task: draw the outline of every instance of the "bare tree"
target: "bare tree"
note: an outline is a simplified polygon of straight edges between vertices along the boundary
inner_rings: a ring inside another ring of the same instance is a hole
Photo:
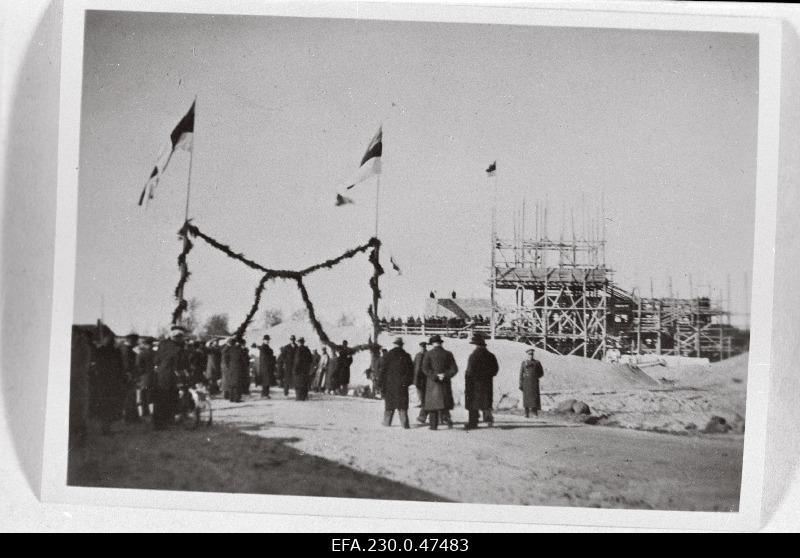
[[[282,310],[274,308],[264,310],[264,326],[266,330],[277,325],[283,322],[283,314]]]
[[[204,332],[206,336],[226,336],[230,335],[229,328],[229,319],[227,314],[214,314],[208,318],[204,326]]]

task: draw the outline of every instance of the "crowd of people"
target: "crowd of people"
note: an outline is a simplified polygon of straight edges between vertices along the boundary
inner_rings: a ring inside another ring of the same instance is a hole
[[[164,340],[129,333],[120,344],[113,335],[107,334],[97,343],[93,334],[73,327],[72,348],[70,414],[70,433],[79,439],[85,434],[90,418],[99,421],[101,432],[110,433],[113,422],[121,420],[134,424],[150,417],[155,430],[165,430],[192,410],[193,400],[189,391],[201,386],[210,394],[238,404],[254,385],[260,386],[260,397],[271,398],[271,387],[279,387],[287,398],[291,389],[297,401],[307,401],[310,392],[338,395],[348,395],[353,354],[346,340],[340,345],[322,346],[321,351],[309,349],[304,338],[291,335],[287,344],[274,351],[269,335],[264,335],[259,345],[253,344],[249,349],[243,337],[217,338],[204,342],[186,339],[185,330],[176,324]],[[420,345],[420,350],[413,358],[404,348],[403,337],[396,337],[391,350],[385,350],[374,358],[368,374],[373,383],[373,395],[384,399],[383,425],[390,426],[396,411],[403,428],[409,428],[409,389],[415,386],[421,406],[416,421],[435,430],[440,425],[454,427],[450,412],[454,407],[452,380],[459,370],[453,354],[444,348],[442,336],[434,335]],[[489,426],[493,424],[493,380],[499,369],[497,359],[488,349],[482,334],[475,333],[470,341],[475,347],[467,362],[465,373],[465,406],[469,414],[465,429],[477,429],[480,415]],[[539,381],[544,372],[531,347],[520,369],[519,384],[527,417],[540,411]],[[250,349],[257,350],[258,358],[252,358]]]
[[[467,319],[453,316],[449,317],[443,316],[410,317],[404,318],[397,317],[381,318],[381,325],[383,330],[390,331],[394,331],[411,328],[422,328],[423,326],[430,329],[462,329],[467,327],[482,326],[489,326],[491,323],[491,318],[480,315],[475,315]]]

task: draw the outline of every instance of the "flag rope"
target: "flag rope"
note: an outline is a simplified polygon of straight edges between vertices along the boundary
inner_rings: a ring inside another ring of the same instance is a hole
[[[188,270],[187,257],[194,245],[188,238],[200,238],[210,246],[251,268],[264,273],[255,291],[254,301],[245,318],[233,334],[237,337],[241,337],[250,325],[259,308],[262,295],[267,283],[276,279],[291,280],[295,281],[307,310],[311,324],[322,343],[338,351],[343,348],[331,340],[317,318],[314,306],[303,281],[304,277],[322,269],[329,269],[361,253],[370,251],[368,259],[373,268],[369,283],[374,299],[381,296],[378,287],[378,277],[385,272],[379,261],[380,240],[374,237],[364,244],[349,250],[339,256],[297,271],[270,269],[234,251],[228,246],[201,231],[198,227],[187,220],[179,232],[179,236],[184,240],[183,249],[178,259],[181,275],[174,293],[178,303],[173,313],[173,324],[177,324],[189,305],[183,296],[183,289],[190,275]],[[351,353],[369,349],[374,351],[378,346],[374,339],[369,342],[348,348]],[[379,327],[378,318],[370,307],[368,313],[375,329]]]

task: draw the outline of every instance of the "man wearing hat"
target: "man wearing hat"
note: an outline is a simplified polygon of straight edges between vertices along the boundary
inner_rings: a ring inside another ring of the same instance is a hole
[[[297,348],[296,339],[295,335],[290,335],[290,343],[282,347],[277,360],[278,370],[281,380],[285,397],[288,396],[289,390],[292,385],[292,374],[294,363],[295,355]]]
[[[136,363],[136,353],[135,349],[139,339],[138,334],[129,332],[119,350],[122,361],[122,366],[125,385],[125,391],[123,408],[124,418],[125,422],[130,423],[139,422],[139,418],[136,395],[138,379]]]
[[[476,347],[469,358],[465,374],[465,407],[468,411],[468,421],[464,429],[474,429],[478,427],[479,411],[483,412],[484,419],[489,425],[493,424],[493,418],[491,410],[493,405],[493,378],[497,375],[499,368],[496,357],[487,348],[483,336],[479,333],[475,333],[470,341]]]
[[[270,335],[264,335],[262,339],[262,343],[259,348],[259,375],[261,379],[262,388],[261,397],[270,398],[270,387],[274,379],[276,360],[273,350],[269,345]]]
[[[380,360],[379,380],[385,406],[383,425],[389,427],[391,423],[396,409],[398,412],[402,426],[406,429],[410,428],[408,415],[409,397],[408,390],[413,382],[414,369],[411,357],[403,348],[404,343],[401,337],[397,337],[393,343],[395,347],[387,352]]]
[[[543,375],[543,368],[540,362],[534,358],[535,350],[531,348],[526,351],[528,358],[521,364],[520,373],[519,388],[523,393],[523,405],[525,409],[525,416],[529,419],[531,410],[536,417],[541,407],[539,380]]]
[[[305,339],[302,337],[298,339],[298,346],[295,352],[294,362],[292,372],[295,390],[295,398],[298,402],[307,400],[308,396],[310,377],[312,372],[313,356],[310,350],[305,345]]]
[[[427,414],[424,410],[424,402],[426,377],[423,372],[422,365],[425,354],[427,351],[427,342],[425,341],[419,342],[420,350],[414,357],[414,384],[417,390],[418,398],[420,402],[420,411],[417,420],[419,423],[424,424],[427,420]]]
[[[166,429],[174,420],[178,401],[178,376],[186,371],[188,365],[184,347],[184,328],[174,324],[170,331],[170,338],[160,342],[155,358],[156,370],[153,398],[154,407],[153,414],[153,425],[156,430]]]
[[[435,335],[430,338],[430,343],[433,347],[426,353],[423,362],[423,372],[426,377],[426,389],[423,409],[429,413],[430,421],[430,429],[436,430],[440,420],[452,428],[452,421],[448,412],[454,407],[454,403],[451,384],[451,379],[457,374],[458,370],[453,354],[442,347],[443,341],[439,335]]]

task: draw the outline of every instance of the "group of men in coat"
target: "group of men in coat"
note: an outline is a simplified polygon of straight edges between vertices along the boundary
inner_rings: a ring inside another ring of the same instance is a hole
[[[449,412],[455,407],[451,379],[459,372],[453,353],[444,349],[442,336],[434,335],[427,342],[420,342],[420,350],[413,360],[404,349],[403,339],[399,337],[394,340],[395,347],[382,356],[379,361],[378,383],[385,403],[383,425],[390,427],[396,410],[403,428],[410,428],[408,413],[409,402],[408,389],[412,384],[416,387],[421,405],[417,422],[429,425],[430,429],[436,430],[441,423],[453,428],[453,422]],[[482,335],[475,333],[470,341],[475,347],[468,360],[465,376],[465,407],[469,413],[465,429],[470,430],[478,428],[480,415],[489,426],[493,426],[493,381],[499,370],[498,362],[494,354],[487,349],[485,340]],[[528,359],[522,363],[520,371],[520,389],[523,393],[523,403],[527,417],[541,409],[539,389],[539,379],[544,375],[541,363],[534,358],[535,349],[528,349]]]
[[[323,346],[321,354],[308,348],[303,337],[297,338],[292,334],[288,344],[280,348],[277,358],[269,345],[270,337],[265,335],[259,348],[259,371],[262,383],[262,396],[269,397],[269,387],[278,384],[282,386],[285,396],[289,395],[290,388],[295,390],[295,400],[306,401],[310,391],[342,394],[346,396],[350,377],[350,370],[352,363],[352,353],[346,340],[335,349]]]

